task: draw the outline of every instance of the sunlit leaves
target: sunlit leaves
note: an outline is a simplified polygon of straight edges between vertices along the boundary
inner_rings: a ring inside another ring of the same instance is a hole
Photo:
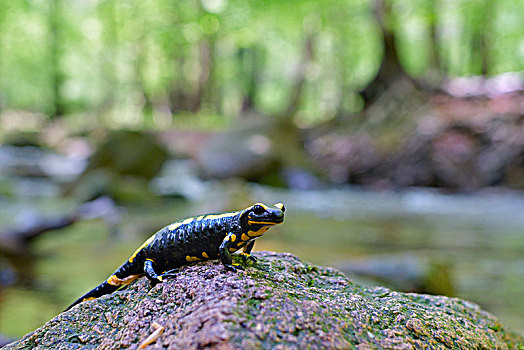
[[[305,70],[305,84],[297,118],[305,123],[328,119],[340,110],[353,111],[362,106],[358,94],[376,75],[383,55],[383,42],[374,11],[375,0],[119,0],[61,1],[60,9],[52,11],[51,0],[2,0],[0,6],[0,100],[5,108],[19,108],[51,113],[53,109],[51,78],[59,70],[63,78],[60,89],[67,113],[116,113],[133,109],[138,115],[148,102],[154,110],[175,114],[188,108],[182,101],[197,100],[192,107],[233,118],[241,111],[248,95],[253,98],[254,109],[265,114],[279,114],[286,108],[303,59],[304,43],[310,35],[314,39],[313,56]],[[524,69],[524,2],[520,0],[385,0],[392,7],[386,23],[395,36],[395,43],[403,68],[415,78],[424,78],[436,70],[441,75],[493,74]],[[59,27],[59,67],[50,65],[50,24],[54,19]]]

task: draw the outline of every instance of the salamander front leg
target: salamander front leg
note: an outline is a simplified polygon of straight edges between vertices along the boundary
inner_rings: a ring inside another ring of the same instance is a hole
[[[241,265],[237,264],[233,264],[232,261],[229,251],[230,244],[236,239],[236,235],[234,240],[231,238],[235,235],[230,233],[224,239],[222,243],[219,248],[220,258],[222,263],[226,269],[226,270],[235,272],[239,270],[244,270],[244,269]]]
[[[251,241],[251,242],[247,244],[244,248],[242,253],[240,253],[240,255],[245,263],[247,260],[248,259],[252,261],[252,262],[256,262],[257,260],[258,259],[250,254],[253,248],[255,241]]]

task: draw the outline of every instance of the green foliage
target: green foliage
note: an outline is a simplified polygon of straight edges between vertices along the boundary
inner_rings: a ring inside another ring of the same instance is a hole
[[[373,11],[376,1],[308,0],[303,1],[247,0],[150,0],[95,0],[87,1],[41,0],[37,1],[3,0],[0,4],[0,109],[24,109],[51,115],[55,113],[95,115],[108,124],[135,126],[152,121],[159,126],[159,120],[167,121],[182,112],[196,112],[234,116],[250,108],[266,114],[279,114],[287,109],[303,64],[305,83],[296,118],[299,123],[307,124],[334,117],[337,113],[355,111],[363,106],[358,94],[374,77],[380,65],[383,47],[380,28]],[[524,3],[519,0],[388,0],[392,7],[385,24],[394,34],[401,62],[407,72],[416,77],[426,77],[435,72],[443,75],[493,74],[524,69]],[[304,62],[304,47],[309,35],[313,44],[312,60]]]

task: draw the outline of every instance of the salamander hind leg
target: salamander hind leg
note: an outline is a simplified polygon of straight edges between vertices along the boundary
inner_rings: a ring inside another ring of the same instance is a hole
[[[144,272],[145,276],[149,279],[152,284],[154,285],[158,283],[163,282],[165,278],[174,277],[179,270],[177,268],[166,271],[160,274],[157,273],[154,268],[155,262],[155,261],[149,258],[145,260],[144,265]]]
[[[179,270],[178,268],[174,268],[176,269],[172,269],[164,272],[159,276],[162,277],[164,279],[170,277],[175,277]]]
[[[145,275],[150,281],[153,286],[160,282],[163,282],[163,277],[159,275],[158,275],[154,269],[154,264],[155,264],[154,260],[148,258],[148,259],[145,260],[144,265],[144,273]]]

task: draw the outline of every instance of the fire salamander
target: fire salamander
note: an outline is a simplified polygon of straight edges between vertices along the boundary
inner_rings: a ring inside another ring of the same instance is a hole
[[[153,285],[175,275],[177,268],[195,261],[215,259],[220,259],[226,270],[233,271],[244,269],[241,265],[232,263],[230,254],[242,248],[244,252],[240,253],[245,263],[248,258],[255,263],[256,258],[250,255],[254,245],[254,241],[261,236],[272,226],[283,222],[285,208],[282,203],[276,203],[272,207],[259,202],[241,211],[218,214],[201,215],[173,223],[161,229],[144,242],[108,279],[81,297],[66,309],[67,310],[84,301],[94,299],[112,292],[144,275],[150,280]]]

